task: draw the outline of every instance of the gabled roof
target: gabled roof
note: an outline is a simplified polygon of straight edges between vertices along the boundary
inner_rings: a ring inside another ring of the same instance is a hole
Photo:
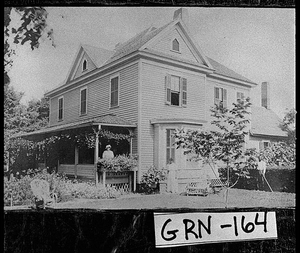
[[[81,45],[79,49],[75,59],[72,67],[66,80],[68,82],[72,73],[74,72],[75,65],[78,60],[78,58],[82,52],[81,50],[85,51],[98,69],[103,66],[105,66],[133,53],[137,51],[146,51],[152,53],[146,46],[150,44],[165,33],[169,31],[174,25],[179,25],[184,32],[186,36],[197,53],[197,57],[200,57],[204,62],[207,68],[211,71],[216,70],[212,75],[216,74],[222,76],[249,83],[257,84],[212,59],[205,56],[190,33],[182,20],[179,18],[178,20],[174,20],[163,26],[159,28],[156,28],[152,26],[142,31],[132,38],[125,42],[117,45],[114,51],[107,50],[105,49],[87,45]],[[175,58],[170,55],[164,54],[159,54],[166,58]],[[178,62],[183,62],[184,60],[177,58]]]
[[[287,133],[282,130],[281,131],[280,125],[281,121],[277,114],[271,110],[264,107],[252,106],[251,107],[251,125],[250,134],[254,136],[255,135],[262,135],[274,137],[287,137]]]
[[[80,45],[82,46],[84,50],[92,60],[94,63],[98,68],[102,66],[108,59],[110,59],[113,53],[114,52],[106,49],[105,49],[92,46],[85,44],[84,45]]]
[[[108,61],[107,63],[108,63],[112,62],[140,49],[144,44],[153,38],[172,22],[169,23],[159,28],[154,28],[156,27],[151,26],[127,41],[121,44],[116,48],[115,52],[112,56]]]
[[[255,84],[254,82],[239,74],[223,65],[212,59],[208,57],[207,57],[215,70],[217,70],[213,73],[228,77],[236,79],[247,82]]]

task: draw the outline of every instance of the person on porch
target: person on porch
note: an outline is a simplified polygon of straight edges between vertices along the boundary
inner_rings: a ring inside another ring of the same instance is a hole
[[[167,166],[168,171],[167,184],[167,191],[173,193],[177,193],[178,191],[177,171],[178,169],[172,158],[169,159],[169,164]]]
[[[103,152],[102,157],[104,159],[110,159],[114,158],[114,154],[112,150],[111,149],[111,145],[106,145],[106,150]]]

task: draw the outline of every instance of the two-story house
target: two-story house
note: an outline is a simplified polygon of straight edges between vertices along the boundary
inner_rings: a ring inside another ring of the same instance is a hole
[[[139,182],[143,173],[152,165],[161,168],[165,168],[171,157],[180,170],[179,177],[183,185],[186,179],[195,175],[198,164],[187,160],[181,149],[176,149],[173,143],[172,133],[176,128],[205,129],[210,121],[210,107],[217,103],[222,102],[225,106],[229,106],[238,99],[250,96],[250,89],[257,84],[231,70],[205,55],[186,26],[188,14],[186,9],[180,8],[174,12],[173,20],[160,28],[150,27],[123,43],[117,45],[114,51],[107,50],[86,45],[80,45],[76,56],[64,83],[44,95],[50,99],[50,120],[48,128],[31,133],[26,136],[44,137],[81,129],[89,129],[97,134],[97,130],[104,128],[132,132],[133,136],[128,149],[133,154],[138,154],[138,169],[135,181]],[[68,153],[74,154],[68,162],[58,161],[58,171],[71,175],[83,176],[91,178],[95,177],[95,162],[103,150],[102,140],[96,134],[96,147],[91,151],[78,150],[76,146],[68,146]]]

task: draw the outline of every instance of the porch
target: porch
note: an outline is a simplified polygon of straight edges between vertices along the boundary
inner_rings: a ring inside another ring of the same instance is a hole
[[[105,186],[113,186],[120,189],[121,188],[127,191],[136,191],[136,168],[128,171],[116,172],[98,171],[97,166],[98,159],[101,157],[106,145],[110,144],[115,155],[132,155],[133,151],[133,145],[134,131],[136,125],[113,114],[109,114],[102,116],[96,117],[83,121],[71,123],[50,127],[33,132],[18,135],[14,138],[23,138],[37,143],[37,154],[34,156],[39,158],[36,162],[39,167],[45,167],[54,168],[56,172],[64,174],[70,178],[89,180],[93,181],[97,184],[101,184]],[[44,141],[49,144],[40,149],[39,143]]]

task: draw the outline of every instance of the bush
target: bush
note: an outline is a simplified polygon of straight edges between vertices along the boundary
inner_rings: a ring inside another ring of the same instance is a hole
[[[166,176],[166,172],[165,170],[161,170],[155,167],[156,166],[151,166],[147,171],[147,172],[142,175],[141,183],[140,185],[140,189],[138,189],[142,192],[149,194],[156,192],[158,189],[158,185],[159,181],[161,181],[165,180]]]
[[[38,170],[28,170],[26,175],[19,178],[14,177],[9,180],[4,176],[4,206],[17,205],[29,205],[34,204],[34,197],[30,186],[30,182],[34,179],[43,179],[49,182],[50,186],[50,191],[54,191],[58,196],[57,202],[63,202],[71,200],[75,198],[85,198],[100,199],[115,198],[123,194],[123,192],[112,187],[100,187],[95,185],[94,183],[84,182],[79,183],[77,180],[69,180],[66,176],[55,173],[49,173],[45,170],[42,171]]]

